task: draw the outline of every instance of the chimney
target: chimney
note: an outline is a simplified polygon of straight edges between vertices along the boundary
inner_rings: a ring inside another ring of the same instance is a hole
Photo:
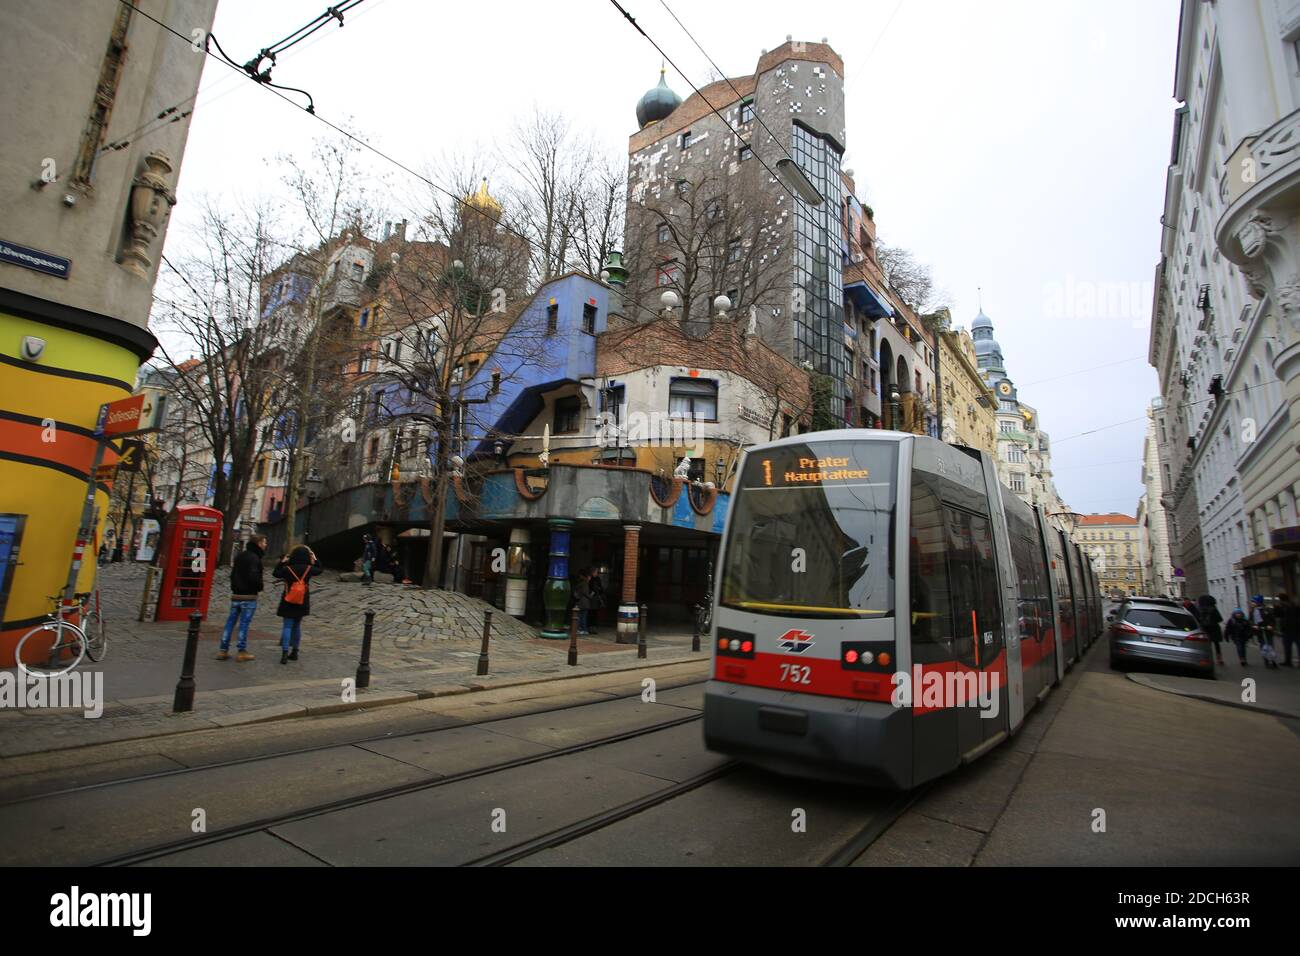
[[[393,224],[391,221],[385,221],[384,227],[383,236],[381,241],[386,241],[390,236],[392,232]]]
[[[395,225],[394,232],[398,240],[404,242],[406,241],[406,234],[407,220],[404,219]]]

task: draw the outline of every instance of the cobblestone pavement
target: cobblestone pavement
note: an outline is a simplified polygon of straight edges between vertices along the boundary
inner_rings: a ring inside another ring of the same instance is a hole
[[[482,601],[457,593],[376,582],[373,586],[343,581],[330,570],[312,582],[311,615],[304,620],[299,661],[279,664],[280,618],[274,616],[280,590],[269,581],[249,631],[249,648],[257,659],[243,664],[230,660],[214,660],[229,607],[229,570],[217,569],[207,620],[200,627],[194,711],[183,714],[170,713],[183,659],[187,622],[138,622],[145,577],[144,566],[118,563],[100,568],[99,583],[108,631],[108,654],[99,665],[83,661],[77,671],[103,672],[103,714],[97,719],[86,719],[81,710],[0,707],[0,757],[226,725],[319,714],[516,683],[635,667],[636,647],[615,644],[612,624],[595,637],[579,639],[579,665],[567,665],[568,642],[541,639],[534,629]],[[691,654],[688,632],[652,630],[647,637],[648,664],[700,659],[707,653]],[[366,608],[376,610],[371,656],[371,686],[345,701],[344,680],[356,677]],[[484,617],[487,609],[493,610],[489,676],[476,677]]]

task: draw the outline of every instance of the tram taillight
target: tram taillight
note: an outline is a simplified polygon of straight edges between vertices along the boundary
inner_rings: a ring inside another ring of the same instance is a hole
[[[864,642],[846,642],[841,645],[841,665],[843,669],[880,672],[891,664],[892,657],[889,652],[878,650],[882,645],[878,642],[874,643]]]
[[[733,629],[718,627],[717,653],[721,656],[736,657],[753,659],[755,650],[755,635]]]

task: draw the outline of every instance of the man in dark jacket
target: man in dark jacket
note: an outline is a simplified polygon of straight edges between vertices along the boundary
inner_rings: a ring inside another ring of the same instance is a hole
[[[1276,599],[1276,605],[1275,621],[1277,629],[1281,634],[1285,653],[1285,666],[1290,667],[1300,662],[1293,661],[1293,652],[1300,643],[1300,606],[1287,593],[1279,593]]]
[[[231,569],[231,607],[221,641],[217,660],[228,660],[232,633],[237,620],[239,625],[238,652],[236,659],[239,663],[256,659],[247,649],[247,639],[249,627],[256,610],[259,596],[264,587],[262,559],[266,549],[266,537],[255,534],[247,543],[244,549],[235,556]]]

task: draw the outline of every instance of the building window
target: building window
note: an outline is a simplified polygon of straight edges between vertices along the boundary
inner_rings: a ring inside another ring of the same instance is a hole
[[[556,433],[575,433],[579,431],[581,408],[580,399],[576,396],[556,399],[554,410],[554,429]]]
[[[681,272],[681,266],[671,260],[661,265],[658,271],[657,280],[657,286],[663,287],[672,285],[679,281]]]
[[[367,327],[369,318],[370,310],[368,309],[363,309],[360,314],[358,324],[359,328],[364,329]]]
[[[688,149],[692,144],[693,140],[691,131],[687,130],[680,134],[680,149]]]
[[[733,263],[740,261],[742,254],[742,245],[741,240],[737,238],[729,241],[727,248],[727,263]]]
[[[669,411],[670,417],[704,421],[717,421],[717,409],[718,387],[716,382],[703,380],[696,378],[673,378],[670,384],[670,392]]]
[[[259,459],[257,463],[254,480],[260,483],[263,479],[265,474],[265,459]]]
[[[367,463],[372,465],[378,463],[380,438],[378,436],[373,436],[369,442],[367,454]]]
[[[352,279],[359,282],[363,280],[364,276],[364,267],[362,263],[354,262],[351,267],[352,275]]]
[[[1024,463],[1025,457],[1023,450],[1016,448],[1012,448],[1008,454],[1008,460],[1013,463]]]
[[[755,117],[754,105],[752,100],[746,100],[740,104],[739,121],[740,124],[745,124],[753,121]]]
[[[665,244],[671,241],[671,232],[670,227],[666,224],[660,224],[657,235],[659,244]]]
[[[739,148],[738,153],[738,162],[744,162],[752,158],[753,154],[752,147],[746,145]]]
[[[999,431],[1003,434],[1011,434],[1014,430],[1014,423],[1006,421],[999,421]]]
[[[1023,475],[1019,474],[1014,474],[1010,476],[1011,485],[1010,483],[1011,491],[1022,493],[1025,491],[1025,484]]]
[[[547,331],[552,332],[556,331],[558,326],[558,304],[551,302],[547,308]]]
[[[597,311],[597,307],[593,304],[588,303],[583,305],[583,331],[591,334],[595,334],[595,326]]]

